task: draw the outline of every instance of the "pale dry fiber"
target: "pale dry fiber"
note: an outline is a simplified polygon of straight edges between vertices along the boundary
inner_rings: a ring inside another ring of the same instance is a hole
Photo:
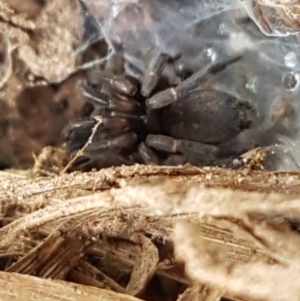
[[[300,238],[297,233],[290,230],[289,222],[299,219],[299,173],[273,173],[246,169],[236,170],[213,168],[142,166],[136,166],[105,169],[97,172],[66,174],[49,178],[23,178],[17,175],[5,181],[0,194],[2,227],[0,231],[0,242],[1,258],[10,258],[3,262],[6,271],[54,279],[67,279],[83,284],[115,291],[127,295],[144,298],[154,278],[159,278],[165,294],[182,287],[175,295],[180,300],[219,300],[222,296],[246,300],[280,300],[290,300],[298,294],[298,275]],[[100,266],[87,259],[91,257],[102,258]],[[124,274],[129,279],[123,283],[119,277]],[[182,268],[185,262],[187,275]],[[175,244],[175,258],[173,252],[173,244]]]

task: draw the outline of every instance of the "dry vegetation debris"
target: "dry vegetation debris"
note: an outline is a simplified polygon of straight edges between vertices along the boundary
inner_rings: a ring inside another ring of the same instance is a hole
[[[136,165],[129,167],[119,167],[84,173],[63,174],[59,176],[30,178],[18,175],[4,181],[0,193],[1,218],[0,243],[2,269],[15,280],[23,279],[36,285],[37,295],[41,293],[38,287],[39,281],[49,281],[9,273],[17,273],[53,279],[53,288],[49,289],[49,297],[61,283],[54,280],[73,282],[98,288],[103,300],[114,291],[121,300],[131,300],[132,296],[148,300],[218,300],[223,297],[239,300],[290,300],[299,293],[298,272],[300,235],[295,231],[299,218],[299,173],[270,173],[263,171],[210,168],[199,169],[189,166],[172,168],[166,167]],[[80,285],[81,290],[88,292],[89,288]],[[53,294],[50,300],[65,300],[58,299]],[[75,287],[70,283],[70,290]],[[13,288],[18,291],[18,284]]]
[[[221,299],[246,300],[299,300],[299,279],[298,274],[300,237],[298,233],[300,217],[299,209],[300,173],[269,172],[260,170],[266,155],[260,150],[253,150],[243,157],[245,168],[237,170],[214,168],[196,168],[191,166],[165,167],[150,165],[123,166],[84,173],[79,172],[68,174],[62,172],[66,162],[65,154],[59,149],[48,147],[35,160],[35,166],[30,172],[12,171],[0,172],[0,294],[3,300],[112,300],[141,300],[216,301]],[[34,163],[32,153],[37,154],[48,144],[56,145],[59,134],[66,123],[76,116],[83,106],[75,87],[81,75],[72,76],[61,85],[54,87],[47,84],[64,80],[77,69],[76,48],[82,34],[80,11],[77,0],[39,1],[0,0],[0,32],[5,34],[0,38],[0,78],[1,93],[5,93],[7,101],[0,102],[0,166],[27,167]],[[78,18],[78,23],[71,21]]]

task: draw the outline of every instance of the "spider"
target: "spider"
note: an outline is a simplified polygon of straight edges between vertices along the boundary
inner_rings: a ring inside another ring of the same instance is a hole
[[[71,154],[85,146],[83,153],[74,163],[73,168],[78,168],[92,163],[99,168],[115,165],[141,163],[151,163],[165,165],[176,165],[188,163],[198,166],[211,165],[230,165],[233,159],[252,147],[252,139],[245,138],[255,123],[257,113],[253,104],[249,101],[239,99],[230,94],[218,91],[202,83],[205,76],[212,76],[241,59],[241,55],[219,63],[213,64],[182,80],[178,85],[175,80],[169,80],[167,84],[163,84],[162,75],[164,70],[172,58],[166,54],[162,53],[153,59],[142,81],[126,74],[115,75],[103,72],[95,84],[87,83],[81,86],[81,93],[92,106],[91,115],[70,125],[66,134],[67,149]],[[86,144],[90,138],[90,143]]]

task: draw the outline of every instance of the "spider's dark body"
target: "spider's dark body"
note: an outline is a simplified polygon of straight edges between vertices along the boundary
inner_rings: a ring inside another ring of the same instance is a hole
[[[184,98],[180,101],[174,102],[163,110],[161,124],[166,134],[175,138],[201,142],[209,144],[218,144],[223,143],[235,137],[243,129],[249,126],[249,122],[245,105],[232,96],[222,92],[210,90],[203,90],[190,93],[188,97]]]
[[[84,146],[93,132],[93,127],[98,123],[98,127],[93,135],[92,142],[85,148],[83,157],[78,161],[77,165],[85,164],[92,161],[97,162],[99,167],[110,165],[141,163],[176,164],[188,162],[196,165],[221,164],[231,162],[233,158],[245,150],[238,145],[238,138],[244,130],[249,129],[253,123],[253,116],[257,115],[250,102],[240,100],[233,96],[223,92],[214,90],[210,87],[202,86],[198,81],[206,75],[217,73],[229,64],[235,62],[238,58],[219,64],[211,66],[205,70],[200,71],[177,85],[171,84],[163,89],[157,89],[162,71],[166,63],[166,55],[161,55],[152,66],[149,72],[145,74],[143,82],[139,83],[134,79],[128,76],[103,76],[96,87],[87,86],[82,90],[84,96],[95,106],[89,119],[79,121],[71,127],[67,135],[67,145],[70,152],[74,152]]]

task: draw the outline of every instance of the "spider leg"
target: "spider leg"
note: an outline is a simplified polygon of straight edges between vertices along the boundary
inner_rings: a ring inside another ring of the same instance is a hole
[[[208,74],[217,74],[228,66],[236,62],[242,58],[242,56],[238,56],[233,58],[232,58],[220,63],[215,64],[203,69],[202,69],[181,83],[175,88],[170,88],[154,95],[146,100],[146,105],[149,110],[159,109],[169,105],[179,99],[186,96],[190,91],[196,88],[199,88],[199,79]]]
[[[96,124],[94,120],[83,120],[85,121],[80,121],[69,125],[65,128],[62,134],[63,134],[64,141],[66,142],[66,148],[68,153],[72,153],[77,150],[81,149],[83,147],[90,136],[92,132],[92,130],[95,125]]]
[[[79,121],[68,126],[65,130],[63,134],[64,135],[64,139],[67,145],[67,152],[71,153],[82,148],[88,140],[92,133],[94,127],[100,121],[99,117],[91,119]],[[131,128],[131,123],[128,119],[124,118],[116,117],[108,118],[110,117],[101,117],[101,123],[98,127],[97,132],[118,131],[120,131]]]
[[[148,135],[146,139],[146,143],[148,146],[160,151],[168,152],[172,154],[164,163],[166,165],[176,165],[183,164],[188,162],[194,165],[199,166],[211,165],[213,164],[217,166],[228,166],[232,167],[234,164],[234,158],[228,157],[224,158],[219,156],[221,150],[218,146],[207,144],[186,140],[175,139],[167,136],[159,135]]]
[[[87,73],[88,83],[94,86],[99,86],[99,84],[104,84],[109,85],[111,89],[119,93],[129,96],[134,96],[137,92],[137,85],[138,81],[132,77],[127,75],[115,75],[110,72],[106,71],[96,70],[92,70]]]
[[[116,94],[112,95],[114,96],[105,94],[97,90],[90,87],[86,87],[82,88],[82,95],[85,97],[92,103],[97,107],[100,107],[115,111],[127,113],[131,113],[137,111],[137,110],[140,106],[140,104],[132,99],[123,97],[119,97],[118,98]]]
[[[150,98],[147,99],[145,103],[148,109],[150,110],[159,109],[168,105],[172,103],[178,99],[178,94],[176,88],[170,88],[156,94]]]
[[[135,143],[137,138],[135,132],[127,132],[118,135],[112,138],[105,139],[101,139],[98,141],[94,141],[84,149],[83,155],[77,158],[71,167],[71,170],[81,169],[85,167],[92,166],[98,168],[104,168],[106,167],[124,164],[132,164],[134,161],[129,158],[126,161],[126,157],[121,154],[122,149],[130,148]]]
[[[167,54],[163,53],[160,53],[158,57],[154,57],[150,63],[150,65],[146,73],[141,89],[141,94],[145,97],[149,97],[149,96],[152,92],[156,86],[160,78],[164,68],[169,60],[170,58]]]
[[[144,142],[143,142],[139,144],[138,149],[139,154],[144,164],[149,164],[153,163],[158,165],[162,163],[163,165],[176,166],[181,165],[187,162],[187,160],[185,156],[180,154],[170,154],[167,158],[167,159],[162,162],[151,148],[147,146]]]
[[[187,140],[175,139],[167,136],[161,135],[148,135],[146,139],[146,145],[160,151],[162,151],[175,154],[179,153],[185,156],[188,162],[198,165],[207,164],[211,164],[217,160],[218,160],[219,148],[216,146]]]
[[[110,79],[109,82],[112,88],[113,89],[118,92],[129,96],[133,96],[136,94],[137,90],[137,88],[135,84],[129,77],[125,76],[117,76],[117,77]]]
[[[159,158],[157,156],[153,150],[147,146],[146,146],[144,142],[140,143],[138,147],[138,151],[144,163],[148,164],[152,163],[159,164],[160,162]]]
[[[186,156],[182,155],[174,154],[171,155],[170,154],[166,160],[165,160],[163,164],[169,166],[175,166],[182,165],[186,163],[187,163],[187,159]]]
[[[71,171],[82,168],[88,165],[91,161],[91,159],[89,157],[85,156],[80,156],[80,157],[75,160],[75,161],[70,167],[68,171]]]
[[[83,153],[78,156],[72,164],[69,170],[83,169],[81,168],[92,166],[98,168],[102,168],[111,166],[124,164],[125,162],[122,154],[122,150],[131,148],[136,143],[137,137],[134,132],[125,132],[112,137],[109,135],[103,135],[102,139],[98,137],[85,147],[82,148]]]
[[[136,143],[137,139],[137,135],[133,132],[126,132],[124,133],[118,134],[114,137],[109,137],[109,135],[107,139],[100,139],[96,141],[92,141],[92,143],[88,145],[84,151],[84,155],[85,154],[91,157],[95,157],[102,151],[104,151],[108,149],[126,149],[130,147]]]
[[[139,95],[135,96],[140,88],[140,83],[134,78],[128,75],[116,75],[112,73],[112,69],[99,72],[88,71],[88,80],[79,86],[81,95],[89,101],[93,110],[90,119],[80,121],[70,126],[65,139],[68,152],[73,153],[77,150],[82,150],[74,158],[75,161],[71,167],[73,169],[92,166],[101,168],[109,166],[120,165],[126,163],[134,163],[136,158],[131,158],[131,152],[136,149],[139,132],[139,127],[136,133],[132,130],[141,124],[145,107],[138,101],[144,99]],[[139,161],[143,162],[140,154],[136,151]]]
[[[87,168],[87,170],[91,167],[99,169],[118,165],[124,164],[124,161],[118,150],[113,150],[109,149],[98,154],[98,156],[92,158],[89,156],[84,155],[77,158],[73,163],[68,170],[69,171],[73,171],[75,170]]]

